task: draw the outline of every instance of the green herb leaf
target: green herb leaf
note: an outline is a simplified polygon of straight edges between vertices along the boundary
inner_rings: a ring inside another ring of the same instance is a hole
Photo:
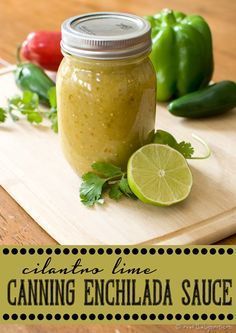
[[[16,95],[10,98],[8,98],[8,106],[7,111],[9,115],[13,121],[18,121],[19,119],[19,117],[13,112],[17,110],[17,107],[16,107],[21,99],[22,98],[18,95]]]
[[[179,143],[174,148],[180,152],[186,159],[190,159],[194,153],[194,149],[191,144],[192,143],[190,143],[183,141]]]
[[[24,93],[23,94],[22,99],[20,102],[22,102],[22,106],[25,108],[34,110],[38,108],[39,104],[39,97],[36,93],[26,90],[22,92]]]
[[[21,96],[19,95],[15,95],[15,96],[8,98],[8,103],[10,107],[15,106],[17,106],[21,100]]]
[[[100,174],[106,177],[110,177],[109,178],[118,176],[122,176],[123,173],[122,172],[121,168],[118,167],[112,164],[103,162],[97,162],[92,164],[92,168]]]
[[[8,99],[9,107],[13,109],[16,109],[20,111],[29,110],[34,110],[38,108],[39,104],[39,98],[37,94],[27,90],[25,90],[22,95],[22,97],[18,95],[12,97]]]
[[[109,191],[109,196],[110,198],[118,201],[123,195],[122,191],[120,190],[119,183],[114,183],[116,184],[112,184]]]
[[[17,121],[20,119],[19,115],[23,115],[31,123],[38,124],[43,121],[43,113],[40,112],[39,103],[39,98],[38,94],[28,90],[24,90],[22,95],[16,95],[8,99],[8,105],[6,109],[1,109],[0,114],[0,122],[5,120],[7,113],[11,117],[13,121]],[[57,105],[56,100],[56,89],[57,88],[53,87],[49,89],[48,94],[51,107],[49,112],[44,113],[48,118],[51,122],[51,127],[54,132],[58,132],[57,109],[56,110]]]
[[[37,112],[28,112],[27,115],[27,119],[30,123],[34,123],[38,124],[42,122],[43,120],[42,116]]]
[[[55,133],[58,133],[58,123],[57,110],[53,108],[51,108],[51,109],[47,114],[48,118],[51,122],[51,127]]]
[[[130,198],[136,198],[129,186],[126,174],[121,171],[121,168],[109,163],[100,162],[92,163],[92,168],[102,176],[100,176],[92,172],[87,173],[82,177],[83,181],[80,188],[80,194],[81,202],[87,206],[91,206],[97,203],[101,203],[103,193],[108,189],[108,194],[111,199],[118,200],[124,195]]]
[[[19,120],[19,117],[14,112],[18,112],[26,116],[26,119],[31,123],[40,124],[43,120],[43,118],[39,111],[38,106],[39,108],[39,97],[36,93],[26,90],[22,93],[22,97],[18,95],[12,97],[8,99],[8,112],[11,117],[14,121]]]
[[[54,114],[52,118],[51,116],[51,127],[55,133],[58,133],[58,121],[57,114]]]
[[[7,111],[9,115],[13,121],[18,121],[19,119],[19,117],[18,116],[14,114],[14,110],[13,110],[10,108],[8,108]]]
[[[126,196],[130,198],[136,198],[136,197],[130,188],[128,182],[127,178],[124,177],[124,174],[119,182],[119,187],[122,193]]]
[[[179,143],[177,141],[174,137],[174,136],[167,132],[163,130],[157,130],[154,136],[154,141],[152,142],[160,144],[168,145],[174,149],[180,152],[186,159],[190,159],[194,153],[194,149],[190,143],[183,141]]]
[[[6,120],[6,116],[7,112],[4,108],[0,108],[0,122],[2,122],[2,123]]]
[[[157,130],[154,135],[154,138],[153,143],[168,145],[173,148],[178,144],[175,138],[169,133],[163,130]]]
[[[51,108],[52,108],[56,109],[57,107],[56,92],[56,87],[55,86],[51,87],[48,91],[48,95],[49,101]]]
[[[86,173],[82,176],[83,181],[80,188],[80,195],[81,201],[84,205],[88,206],[92,206],[96,203],[98,203],[102,204],[103,202],[102,195],[103,187],[106,182],[106,179],[103,179],[97,175],[91,172]]]
[[[47,114],[48,118],[51,122],[51,127],[56,134],[58,131],[58,126],[57,109],[56,91],[56,86],[52,87],[48,90],[48,95],[49,101],[51,108],[49,112]]]

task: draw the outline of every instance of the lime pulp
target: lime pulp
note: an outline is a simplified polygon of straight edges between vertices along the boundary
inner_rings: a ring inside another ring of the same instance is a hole
[[[168,206],[182,201],[188,197],[192,186],[192,175],[184,156],[174,149],[166,145],[158,144],[150,144],[140,148],[129,158],[127,173],[129,186],[136,196],[143,202],[159,206]]]

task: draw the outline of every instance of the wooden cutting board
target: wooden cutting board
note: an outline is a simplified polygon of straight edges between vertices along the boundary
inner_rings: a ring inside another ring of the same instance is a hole
[[[191,137],[191,133],[195,133],[207,141],[212,150],[212,156],[207,160],[201,160],[189,161],[194,179],[193,189],[188,199],[184,202],[168,208],[155,207],[123,198],[118,204],[108,198],[105,205],[92,208],[86,208],[80,203],[79,194],[80,179],[74,174],[61,153],[58,136],[51,131],[47,124],[33,126],[23,121],[14,123],[10,120],[0,126],[0,183],[7,191],[27,212],[42,227],[56,240],[61,244],[73,244],[77,245],[94,244],[208,244],[226,237],[236,232],[236,117],[235,110],[225,115],[213,119],[197,120],[187,120],[174,117],[167,112],[164,106],[157,106],[157,127],[171,132],[180,140],[188,140],[192,141],[199,153],[203,153],[202,149]],[[7,97],[14,95],[17,91],[10,69],[1,73],[0,80],[0,105],[5,105]]]

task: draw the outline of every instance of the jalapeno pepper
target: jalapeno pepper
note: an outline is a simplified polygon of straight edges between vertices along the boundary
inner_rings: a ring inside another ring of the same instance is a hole
[[[221,81],[206,88],[186,95],[175,100],[169,104],[168,109],[173,115],[181,117],[194,118],[208,117],[213,116],[224,113],[235,107],[236,107],[236,83],[232,81]]]
[[[29,90],[38,94],[40,101],[44,103],[49,104],[48,94],[48,90],[55,85],[54,81],[49,78],[47,74],[43,71],[43,69],[31,63],[23,63],[18,65],[16,70],[15,73],[15,80],[18,87],[23,90]]]

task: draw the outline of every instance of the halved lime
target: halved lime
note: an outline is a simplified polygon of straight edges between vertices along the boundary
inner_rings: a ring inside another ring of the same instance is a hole
[[[150,145],[143,146],[132,155],[129,160],[127,173],[129,186],[136,196],[143,202],[160,206],[168,206],[184,200],[189,195],[192,185],[192,175],[187,163],[182,154],[167,145],[157,144],[148,144]]]

